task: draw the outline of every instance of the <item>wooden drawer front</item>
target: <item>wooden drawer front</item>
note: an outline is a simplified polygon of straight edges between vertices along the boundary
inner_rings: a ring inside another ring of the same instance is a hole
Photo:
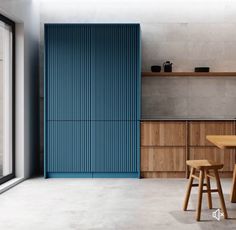
[[[212,160],[218,162],[225,164],[224,165],[223,171],[233,171],[235,162],[235,150],[231,149],[227,149],[223,150],[216,147],[191,147],[189,152],[190,154],[189,158],[192,160],[198,160],[203,159]]]
[[[147,172],[160,171],[166,171],[164,172],[170,171],[174,172],[175,171],[185,171],[185,164],[186,160],[185,155],[185,148],[177,147],[178,148],[171,147],[167,147],[147,148],[143,147],[142,149],[141,147],[141,171]]]
[[[209,135],[234,135],[234,122],[229,122],[209,121],[204,121],[202,122],[198,121],[200,122],[190,122],[189,127],[189,145],[192,146],[215,146],[207,140],[206,141],[206,136]]]
[[[186,126],[185,122],[142,122],[141,125],[141,145],[144,146],[185,146],[186,142]]]

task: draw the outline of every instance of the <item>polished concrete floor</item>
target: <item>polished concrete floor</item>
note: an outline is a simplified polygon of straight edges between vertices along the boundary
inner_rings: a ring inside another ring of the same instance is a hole
[[[0,230],[76,230],[93,229],[110,230],[114,229],[121,230],[153,230],[163,230],[168,229],[173,230],[184,229],[188,230],[203,229],[236,229],[236,204],[229,203],[229,196],[231,180],[227,179],[222,180],[226,203],[230,219],[217,221],[212,216],[212,210],[208,210],[206,204],[206,196],[203,197],[203,209],[201,222],[196,222],[194,209],[196,205],[197,195],[197,189],[193,191],[189,207],[191,211],[185,212],[182,211],[182,205],[187,179],[144,179],[140,180],[136,179],[52,179],[35,178],[26,181],[0,195]],[[214,208],[219,208],[219,201],[216,193],[213,197]]]

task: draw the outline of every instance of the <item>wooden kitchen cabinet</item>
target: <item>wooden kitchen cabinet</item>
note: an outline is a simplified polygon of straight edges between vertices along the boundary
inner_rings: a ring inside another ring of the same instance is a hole
[[[185,148],[181,147],[142,147],[141,150],[141,171],[148,172],[166,172],[185,171],[185,163],[186,159]]]
[[[206,138],[207,135],[234,135],[235,133],[234,122],[232,121],[193,121],[189,122],[189,146],[214,146],[213,144],[209,142]]]
[[[185,146],[186,144],[186,130],[187,132],[186,126],[186,122],[178,121],[154,121],[148,122],[150,121],[146,122],[142,122],[141,125],[141,146]]]
[[[190,147],[189,150],[189,159],[194,160],[198,160],[203,159],[212,160],[224,164],[222,171],[227,171],[225,172],[233,171],[235,162],[235,150],[233,149],[225,149],[225,150],[217,148],[218,147]]]
[[[197,160],[198,159],[207,159],[212,160],[223,163],[225,165],[221,171],[226,172],[234,171],[233,170],[235,162],[235,149],[225,149],[223,150],[218,148],[213,144],[206,139],[206,135],[235,135],[235,126],[234,121],[190,121],[189,124],[189,133],[188,131],[189,141],[188,145],[189,147],[189,159]]]
[[[148,121],[141,123],[141,173],[142,177],[150,178],[163,177],[161,178],[172,177],[184,177],[185,173],[186,165],[185,167],[186,157],[187,131],[187,126],[185,121]]]
[[[188,167],[186,167],[186,160],[191,159],[208,159],[223,163],[224,167],[221,171],[221,175],[227,177],[231,177],[235,162],[236,154],[234,149],[221,150],[209,142],[206,138],[207,135],[235,135],[235,121],[171,121],[145,121],[141,122],[141,176],[147,178],[174,178],[185,177],[188,173]]]

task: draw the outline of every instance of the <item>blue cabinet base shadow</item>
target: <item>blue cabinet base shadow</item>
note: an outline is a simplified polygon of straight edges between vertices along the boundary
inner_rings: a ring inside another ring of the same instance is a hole
[[[95,172],[97,173],[47,173],[46,178],[139,178],[139,173],[112,173],[99,173]]]

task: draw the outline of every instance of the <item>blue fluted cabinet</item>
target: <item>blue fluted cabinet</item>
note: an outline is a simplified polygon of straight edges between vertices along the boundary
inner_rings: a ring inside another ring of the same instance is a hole
[[[139,127],[140,119],[140,86],[141,82],[140,61],[140,24],[45,24],[45,101],[44,105],[45,115],[45,177],[140,177],[140,131]]]

